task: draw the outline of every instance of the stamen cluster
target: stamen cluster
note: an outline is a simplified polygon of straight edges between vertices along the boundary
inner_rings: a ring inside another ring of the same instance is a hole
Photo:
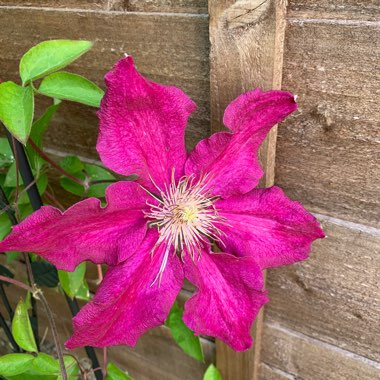
[[[205,242],[220,240],[222,232],[217,226],[218,223],[224,223],[224,218],[219,216],[215,206],[215,202],[218,198],[210,194],[208,188],[208,182],[206,176],[196,181],[194,176],[183,177],[176,182],[173,173],[171,183],[169,187],[166,186],[164,191],[156,186],[159,195],[149,193],[158,203],[147,203],[151,207],[150,212],[146,213],[146,217],[150,219],[149,226],[158,228],[159,232],[159,238],[154,248],[152,254],[163,242],[166,246],[166,249],[160,271],[160,277],[164,270],[170,250],[174,246],[174,252],[183,259],[187,253],[193,261],[199,260]]]

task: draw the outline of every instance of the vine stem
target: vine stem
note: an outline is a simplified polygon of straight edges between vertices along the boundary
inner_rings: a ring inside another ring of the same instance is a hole
[[[4,276],[0,275],[0,280],[17,286],[21,288],[26,290],[32,294],[34,298],[40,300],[44,307],[52,331],[54,342],[56,346],[58,359],[60,364],[61,372],[63,380],[68,380],[63,358],[63,353],[60,344],[58,334],[54,320],[52,312],[44,295],[42,291],[34,285],[30,286],[20,281]]]
[[[51,329],[55,345],[56,345],[58,360],[59,360],[60,368],[63,380],[68,380],[67,374],[64,362],[63,354],[59,340],[58,332],[56,326],[53,316],[52,312],[44,295],[42,291],[37,288],[33,294],[34,298],[40,300],[46,312]]]
[[[107,375],[107,347],[103,347],[103,376],[106,377]]]
[[[58,171],[63,175],[70,179],[74,182],[82,186],[85,186],[85,182],[79,179],[66,171],[56,163],[47,156],[34,142],[30,137],[28,141],[28,142],[35,151],[47,162]]]
[[[20,281],[16,280],[15,279],[0,275],[0,281],[6,282],[17,286],[26,290],[32,293],[33,293],[34,289],[30,286]]]
[[[117,182],[117,180],[109,179],[100,180],[88,181],[83,181],[81,180],[69,173],[52,160],[39,148],[31,138],[29,138],[28,142],[29,142],[31,146],[36,152],[38,154],[47,162],[58,171],[63,175],[70,179],[74,182],[86,188],[88,188],[90,185],[106,183],[110,183]]]

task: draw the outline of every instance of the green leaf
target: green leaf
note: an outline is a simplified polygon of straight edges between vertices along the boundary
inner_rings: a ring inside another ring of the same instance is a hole
[[[21,353],[13,354],[4,355],[0,357],[0,375],[5,376],[12,376],[20,374],[25,372],[31,365],[34,359],[33,355]]]
[[[18,259],[21,254],[21,252],[15,251],[8,251],[10,252],[5,252],[6,257],[6,263],[9,264]]]
[[[28,139],[31,129],[34,110],[34,99],[33,90],[30,86],[26,87],[22,87],[14,83],[9,81],[0,84],[0,119],[12,135],[18,140],[25,145]]]
[[[132,378],[125,372],[124,372],[111,362],[110,361],[107,365],[107,375],[104,380],[132,380]]]
[[[88,41],[62,40],[52,40],[42,42],[33,47],[26,53],[25,53],[20,62],[20,74],[23,84],[42,77],[51,73],[57,71],[66,66],[78,58],[92,47],[93,43]]]
[[[49,263],[44,261],[36,261],[31,263],[32,270],[36,284],[40,286],[45,286],[51,288],[57,287],[59,281],[56,267]]]
[[[166,321],[166,326],[170,328],[173,337],[177,343],[183,350],[186,353],[192,357],[200,361],[204,361],[203,351],[201,345],[199,338],[195,336],[193,332],[185,325],[182,319],[183,312],[183,308],[179,307],[175,302],[172,308]]]
[[[13,153],[7,138],[0,138],[0,168],[7,167],[11,165],[13,163],[14,159]]]
[[[44,353],[40,352],[33,362],[30,369],[40,374],[53,375],[58,375],[60,371],[60,368],[59,363],[56,359],[51,356]]]
[[[58,104],[54,104],[48,107],[42,116],[38,120],[33,123],[31,130],[30,137],[37,146],[42,150],[42,138],[48,127],[50,122],[52,119],[59,106],[59,102]],[[42,167],[45,161],[28,143],[26,147],[27,153],[32,167],[38,173]]]
[[[77,380],[79,373],[79,367],[76,361],[72,356],[66,355],[65,354],[64,359],[65,367],[67,372],[68,378],[70,380]],[[60,374],[57,378],[57,380],[62,380],[62,376]]]
[[[48,185],[48,178],[47,174],[43,174],[38,178],[37,183],[37,187],[40,195],[43,195]],[[28,204],[30,201],[28,195],[26,191],[23,191],[18,200],[17,204],[19,205],[24,204]],[[24,190],[24,186],[20,186],[19,192],[21,193],[22,190]]]
[[[37,348],[32,329],[26,305],[24,301],[20,300],[16,308],[13,320],[12,321],[12,334],[15,340],[20,347],[27,351],[32,352],[37,352]]]
[[[211,364],[206,371],[204,375],[203,380],[222,380],[222,378],[220,373],[218,369],[212,364]]]
[[[16,187],[17,183],[17,177],[16,164],[14,161],[8,169],[3,186],[6,187]],[[19,183],[21,186],[22,182],[23,184],[21,176],[19,176]]]
[[[0,240],[1,240],[6,236],[8,235],[11,230],[11,226],[12,226],[7,214],[4,211],[1,215],[0,213]]]
[[[21,374],[14,376],[9,376],[8,375],[7,380],[55,380],[57,379],[57,375],[42,375],[39,373],[29,369],[25,372]],[[77,380],[76,378],[74,379],[68,379],[71,380]]]
[[[76,298],[79,299],[87,301],[90,300],[90,293],[88,285],[86,281],[84,281],[80,287],[76,294]]]
[[[61,186],[66,190],[78,196],[99,197],[104,197],[106,188],[114,181],[115,177],[107,170],[99,166],[91,164],[84,164],[84,168],[82,172],[73,173],[71,172],[74,176],[82,181],[87,181],[88,183],[91,181],[105,180],[109,180],[110,182],[101,183],[90,185],[87,194],[84,186],[78,184],[70,179],[66,177],[61,177],[60,182]]]
[[[69,192],[73,194],[81,197],[85,195],[85,190],[84,186],[80,185],[72,180],[66,177],[61,177],[60,180],[60,184],[62,188]],[[84,181],[86,176],[82,173],[76,173],[75,176],[77,178]]]
[[[109,171],[99,166],[91,164],[85,164],[85,170],[89,181],[110,180],[111,182],[97,184],[91,185],[87,194],[88,197],[104,197],[106,188],[110,185],[115,178]]]
[[[20,205],[19,208],[20,216],[21,220],[23,220],[28,216],[34,212],[34,211],[31,205],[29,204],[25,205]]]
[[[67,172],[71,174],[75,174],[82,171],[84,169],[84,165],[81,161],[77,156],[65,156],[59,163],[60,166]]]
[[[43,79],[38,90],[39,93],[50,97],[77,102],[94,107],[100,107],[100,102],[104,94],[104,91],[91,81],[79,75],[66,72],[59,72],[50,75]]]
[[[65,292],[69,297],[74,298],[77,294],[83,284],[86,271],[86,263],[84,262],[77,266],[74,272],[69,272],[61,270],[58,271],[59,280],[62,287]]]

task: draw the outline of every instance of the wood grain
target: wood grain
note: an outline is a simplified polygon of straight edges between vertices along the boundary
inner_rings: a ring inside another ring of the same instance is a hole
[[[380,167],[378,163],[380,159],[379,141],[380,137],[380,99],[379,94],[380,74],[380,45],[375,42],[380,40],[380,27],[373,24],[351,23],[340,24],[313,20],[290,20],[286,35],[283,88],[298,94],[299,112],[285,121],[279,129],[277,154],[276,181],[290,196],[301,201],[313,211],[379,227],[380,201]]]
[[[380,278],[378,274],[380,270],[380,231],[366,227],[347,224],[341,226],[341,221],[328,221],[321,221],[327,237],[314,243],[313,250],[310,259],[302,263],[287,267],[269,270],[267,278],[267,286],[269,290],[270,301],[266,307],[266,321],[277,322],[286,327],[303,333],[323,341],[380,362]]]
[[[224,111],[229,102],[242,93],[257,87],[265,89],[279,88],[281,84],[282,60],[285,11],[285,1],[258,1],[210,0],[209,5],[211,53],[210,54],[211,108],[211,130],[215,132],[223,129],[222,120]],[[262,313],[257,319],[252,335],[255,339],[255,348],[244,353],[236,353],[221,342],[217,341],[217,365],[221,372],[224,379],[257,379],[258,373],[262,319]],[[275,127],[264,143],[260,152],[260,159],[266,174],[261,182],[263,186],[273,185],[274,161],[276,134]]]
[[[18,74],[18,61],[26,50],[39,41],[51,38],[81,38],[95,41],[95,47],[68,69],[86,76],[103,87],[103,76],[125,52],[133,55],[140,71],[153,80],[166,84],[173,84],[187,92],[198,104],[198,109],[192,117],[188,129],[188,144],[190,148],[199,140],[209,135],[209,47],[207,18],[202,15],[170,15],[166,14],[148,15],[140,13],[72,11],[28,9],[9,9],[0,7],[0,17],[7,20],[8,27],[0,29],[0,78],[16,79]],[[58,150],[75,153],[90,157],[96,157],[95,147],[98,123],[94,109],[65,101],[56,117],[47,135],[47,146]],[[46,99],[37,100],[39,105],[46,106]]]
[[[123,346],[109,348],[109,360],[119,364],[121,368],[127,369],[131,376],[137,380],[160,380],[164,379],[173,380],[202,380],[204,372],[209,364],[215,361],[215,344],[205,339],[201,339],[202,346],[205,357],[205,363],[199,362],[185,354],[173,340],[170,330],[163,326],[152,330],[142,336],[134,349]],[[53,310],[54,316],[59,332],[61,344],[67,340],[72,330],[70,313],[63,296],[57,290],[44,288],[44,293]],[[25,291],[9,285],[5,290],[14,308],[20,297],[25,297]],[[24,281],[25,277],[24,265],[20,264],[13,264],[10,268],[14,272],[17,279]],[[43,314],[41,305],[39,311],[39,329],[42,334],[48,325],[47,319]],[[5,337],[0,334],[0,353],[9,352]],[[43,350],[51,352],[52,348],[52,338],[49,331],[47,341],[43,346]],[[79,349],[72,351],[81,357],[85,357],[84,350]],[[0,255],[0,263],[4,265],[5,260],[4,255]],[[102,357],[102,351],[97,349],[99,361]],[[6,314],[1,303],[0,310],[4,316]]]
[[[127,10],[132,11],[157,12],[199,13],[207,14],[208,11],[207,6],[207,0],[143,0],[145,1],[137,0],[128,0],[126,6]]]
[[[0,0],[0,5],[7,6],[38,7],[61,8],[84,9],[115,11],[154,12],[185,13],[207,13],[207,0],[32,0]]]
[[[106,9],[108,0],[0,0],[0,6],[15,7],[39,7],[62,8],[89,9],[93,9],[98,10]]]
[[[284,375],[272,376],[274,371],[269,375],[272,377],[262,377],[262,380],[283,380],[287,379],[296,380],[300,379],[305,380],[380,380],[380,364],[343,350],[337,349],[333,346],[319,342],[319,341],[293,331],[285,329],[276,324],[265,324],[263,340],[263,362],[274,368],[280,368],[282,373],[289,373],[288,378]]]
[[[269,365],[265,363],[261,363],[260,366],[260,380],[298,380],[296,377],[281,370],[277,368],[269,366]]]
[[[380,5],[378,0],[366,0],[362,1],[352,0],[322,0],[318,1],[302,0],[289,0],[288,15],[290,17],[294,17],[306,19],[353,20],[365,20],[378,21],[380,17]]]

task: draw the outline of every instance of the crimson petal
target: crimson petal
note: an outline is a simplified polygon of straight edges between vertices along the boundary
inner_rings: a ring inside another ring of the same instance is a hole
[[[81,309],[77,316],[73,319],[74,333],[65,346],[71,349],[88,345],[98,347],[118,345],[125,345],[134,346],[140,336],[150,329],[163,324],[183,283],[183,272],[181,264],[177,256],[170,254],[160,283],[155,281],[158,272],[164,255],[165,247],[161,247],[151,256],[151,251],[158,238],[157,230],[150,230],[142,245],[134,255],[121,264],[110,268],[106,274],[93,300]]]
[[[293,95],[283,91],[275,91],[263,92],[259,89],[255,89],[240,96],[229,104],[225,112],[224,121],[226,125],[232,132],[225,132],[217,133],[199,143],[190,155],[185,165],[185,175],[197,174],[196,175],[208,174],[210,187],[214,195],[225,197],[238,194],[243,194],[254,188],[258,183],[263,174],[257,156],[258,150],[269,130],[297,108]]]
[[[34,252],[54,264],[59,269],[72,271],[81,262],[87,260],[97,263],[103,263],[114,265],[132,255],[140,245],[146,233],[146,221],[142,210],[146,207],[146,194],[137,183],[129,182],[118,182],[108,187],[106,193],[107,206],[102,208],[98,199],[90,198],[77,203],[63,213],[54,207],[46,206],[35,212],[14,228],[11,234],[0,243],[0,251],[9,251],[14,250]]]
[[[177,179],[183,175],[183,167],[187,156],[184,139],[184,131],[190,113],[194,111],[196,107],[195,103],[181,90],[172,86],[163,86],[147,80],[136,71],[132,57],[128,57],[119,61],[111,71],[105,77],[107,89],[98,114],[100,119],[100,132],[97,145],[97,149],[103,163],[114,171],[124,175],[137,174],[139,183],[152,190],[153,186],[150,178],[163,189],[165,184],[169,184],[173,167]]]
[[[226,224],[219,226],[223,231],[222,240],[223,244],[219,244],[221,249],[229,253],[241,256],[251,256],[263,268],[273,267],[290,264],[307,258],[310,252],[312,242],[319,238],[323,238],[324,234],[315,217],[306,211],[300,203],[290,200],[279,187],[274,187],[266,189],[256,189],[244,195],[235,196],[217,201],[216,206],[220,215],[226,218]]]
[[[239,258],[223,253],[208,253],[204,252],[199,261],[192,262],[188,257],[184,265],[185,275],[198,289],[194,296],[186,302],[183,318],[188,327],[194,331],[197,335],[202,334],[217,337],[232,347],[235,351],[241,351],[249,348],[252,344],[252,338],[250,332],[252,324],[260,309],[267,301],[266,293],[262,291],[263,285],[263,277],[260,269],[254,259],[247,257]]]

